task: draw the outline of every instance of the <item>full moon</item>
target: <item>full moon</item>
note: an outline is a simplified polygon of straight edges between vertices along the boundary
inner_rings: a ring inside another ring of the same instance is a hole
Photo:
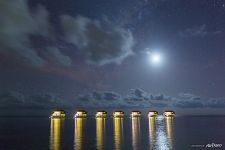
[[[157,64],[161,62],[161,58],[159,54],[153,54],[151,57],[153,63]]]
[[[161,54],[156,52],[148,52],[150,51],[147,52],[148,58],[151,64],[156,65],[160,65],[162,63],[163,59]]]

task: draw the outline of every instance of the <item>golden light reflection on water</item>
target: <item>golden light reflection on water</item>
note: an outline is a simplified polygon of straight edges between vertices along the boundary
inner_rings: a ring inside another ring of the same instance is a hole
[[[82,150],[83,143],[82,142],[84,137],[83,136],[83,132],[85,121],[87,119],[83,118],[75,118],[75,122],[74,137],[74,149],[77,150]]]
[[[53,118],[51,119],[50,134],[50,150],[60,150],[61,136],[61,128],[62,122],[65,120],[58,118]]]
[[[140,118],[138,117],[133,117],[131,118],[132,124],[132,144],[133,150],[138,150],[138,145],[139,147],[138,143],[139,145],[138,141],[139,143],[140,133]]]
[[[114,123],[114,144],[115,150],[119,150],[121,149],[121,145],[123,136],[123,118],[115,118],[113,119]]]
[[[96,146],[97,150],[103,150],[104,148],[104,140],[105,136],[104,138],[105,130],[105,118],[96,118]]]
[[[155,128],[155,117],[149,117],[149,135],[150,149],[154,149],[155,141],[155,131],[156,133]]]
[[[168,143],[172,149],[173,145],[173,140],[172,142],[173,138],[173,117],[167,117],[165,118],[166,124],[166,129],[167,135]]]

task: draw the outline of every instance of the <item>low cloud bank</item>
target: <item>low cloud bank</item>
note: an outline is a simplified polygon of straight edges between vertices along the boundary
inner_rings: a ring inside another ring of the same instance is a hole
[[[26,96],[21,93],[13,91],[9,91],[11,92],[7,92],[0,95],[0,108],[41,108],[39,109],[44,108],[68,107],[68,104],[64,101],[61,99],[51,94],[45,94]]]
[[[76,105],[79,106],[83,107],[87,106],[92,107],[121,107],[134,108],[132,107],[146,108],[150,107],[157,108],[224,108],[225,106],[225,98],[203,99],[201,97],[194,94],[188,93],[181,93],[176,96],[172,97],[164,94],[152,94],[143,90],[143,89],[138,88],[136,89],[131,89],[127,95],[123,96],[122,96],[118,93],[117,93],[110,91],[94,91],[88,94],[81,95],[77,98],[75,100]]]
[[[0,108],[60,108],[64,107],[68,108],[87,107],[98,108],[102,107],[109,108],[119,107],[124,108],[150,108],[148,107],[155,108],[225,108],[225,98],[217,98],[204,100],[197,96],[193,94],[187,93],[181,93],[174,97],[170,97],[164,94],[158,94],[154,95],[145,91],[141,89],[131,89],[127,95],[122,96],[118,93],[110,91],[94,91],[87,94],[83,94],[73,98],[69,101],[59,97],[53,94],[46,94],[32,95],[26,96],[21,93],[12,91],[0,94]]]

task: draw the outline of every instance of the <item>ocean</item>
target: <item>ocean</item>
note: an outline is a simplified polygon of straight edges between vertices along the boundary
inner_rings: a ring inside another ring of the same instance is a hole
[[[225,116],[179,116],[171,118],[165,118],[161,115],[159,115],[155,118],[148,118],[146,115],[139,118],[131,118],[127,116],[123,118],[115,118],[109,117],[104,119],[100,118],[96,118],[93,116],[88,116],[86,119],[80,118],[75,119],[71,117],[68,117],[64,119],[50,119],[47,117],[0,117],[0,150],[186,150],[217,149],[225,149]]]

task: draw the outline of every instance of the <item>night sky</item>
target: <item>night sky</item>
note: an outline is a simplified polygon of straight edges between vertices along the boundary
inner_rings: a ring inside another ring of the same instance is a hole
[[[51,105],[55,99],[61,99],[62,103],[67,102],[75,105],[100,106],[108,106],[155,107],[168,108],[172,107],[189,108],[225,108],[225,1],[225,0],[90,0],[56,0],[52,1],[40,0],[0,0],[0,75],[1,107],[21,106],[26,105],[33,106],[37,104],[46,105]],[[155,53],[159,54],[160,63],[153,63],[151,55]]]

